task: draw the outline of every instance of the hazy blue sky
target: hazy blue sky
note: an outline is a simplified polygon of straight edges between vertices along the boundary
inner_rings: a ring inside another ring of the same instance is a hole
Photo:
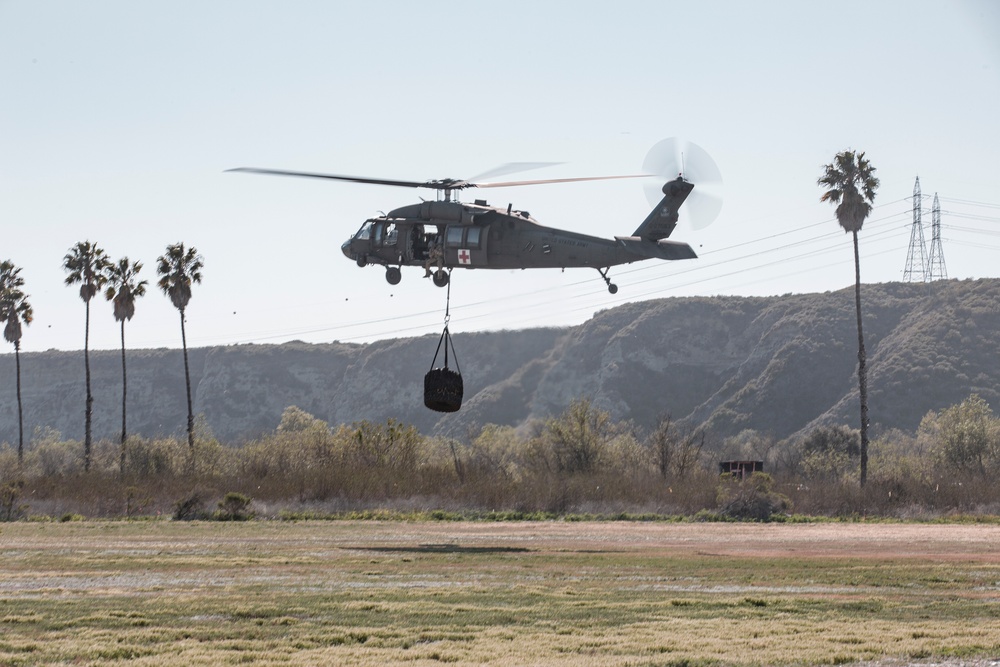
[[[146,277],[155,284],[155,260],[170,242],[193,244],[205,256],[204,284],[196,286],[187,316],[190,346],[253,342],[365,340],[441,332],[445,292],[404,267],[402,284],[389,286],[380,267],[357,268],[338,249],[366,218],[434,193],[375,186],[223,173],[231,167],[254,166],[406,179],[466,178],[510,161],[563,162],[529,175],[540,178],[637,173],[650,146],[670,135],[693,140],[713,155],[725,178],[725,206],[716,223],[701,232],[680,224],[673,238],[690,242],[702,256],[697,261],[640,263],[611,270],[620,291],[612,297],[595,270],[456,271],[452,280],[452,331],[576,324],[600,310],[633,300],[690,295],[760,295],[843,289],[854,282],[850,237],[840,231],[815,182],[824,164],[845,147],[866,151],[882,181],[875,210],[862,233],[862,277],[867,283],[901,280],[909,240],[913,178],[920,176],[924,195],[941,195],[945,258],[952,278],[998,276],[1000,250],[1000,4],[986,1],[704,2],[254,2],[0,1],[0,256],[21,265],[37,318],[24,332],[25,351],[82,348],[84,307],[76,289],[63,286],[62,257],[77,240],[95,240],[111,255],[144,260]],[[485,191],[490,203],[529,210],[541,223],[608,237],[631,233],[649,210],[641,184],[632,180]],[[127,331],[129,347],[178,347],[178,314],[154,287],[140,303]],[[91,348],[117,348],[119,331],[107,301],[92,303]]]

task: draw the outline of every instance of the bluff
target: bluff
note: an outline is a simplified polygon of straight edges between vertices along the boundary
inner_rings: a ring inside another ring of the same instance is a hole
[[[240,442],[275,428],[285,407],[293,404],[332,424],[393,419],[417,426],[422,432],[464,439],[487,423],[520,426],[561,412],[573,399],[586,398],[618,420],[630,420],[640,429],[649,428],[662,416],[709,426],[720,438],[750,428],[782,438],[824,424],[858,423],[856,367],[857,344],[853,287],[834,292],[766,297],[707,297],[673,298],[629,304],[603,311],[577,327],[457,334],[453,336],[465,384],[465,402],[460,412],[444,415],[427,410],[422,403],[422,382],[438,342],[437,335],[389,340],[368,344],[322,344],[242,345],[189,349],[195,410],[223,442]],[[868,352],[871,420],[876,430],[894,428],[913,431],[925,413],[955,404],[975,392],[996,407],[1000,401],[1000,279],[914,284],[889,283],[863,286],[864,325]],[[85,393],[82,351],[22,354],[22,385],[26,438],[37,428],[51,427],[67,438],[83,439]],[[129,431],[149,436],[181,434],[187,419],[183,366],[180,349],[129,350]],[[120,351],[91,352],[94,438],[116,438],[120,427]],[[0,355],[0,441],[17,442],[17,420],[13,354]]]

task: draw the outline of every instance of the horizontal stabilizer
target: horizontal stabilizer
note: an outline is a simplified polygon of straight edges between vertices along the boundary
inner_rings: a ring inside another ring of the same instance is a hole
[[[671,260],[692,259],[698,257],[689,244],[665,239],[657,241],[650,241],[634,236],[632,237],[615,237],[628,251],[644,257]]]

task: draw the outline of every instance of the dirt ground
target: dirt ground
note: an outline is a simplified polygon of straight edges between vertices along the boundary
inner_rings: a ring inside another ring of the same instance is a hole
[[[523,584],[560,589],[569,579],[561,575],[545,585],[549,570],[577,562],[588,563],[595,580],[619,575],[602,573],[602,557],[618,563],[690,556],[701,562],[725,558],[751,564],[771,559],[844,561],[928,563],[993,572],[1000,562],[1000,525],[859,523],[753,524],[633,522],[449,522],[349,521],[217,523],[91,521],[68,524],[13,523],[0,525],[0,556],[7,565],[0,577],[0,600],[26,605],[45,600],[84,605],[105,595],[132,598],[184,593],[201,600],[259,586],[282,592],[315,585],[330,591],[441,587],[441,591],[453,591],[458,577],[466,577],[478,586]],[[758,578],[752,582],[683,577],[660,581],[625,582],[628,586],[657,585],[671,595],[736,594],[741,595],[843,595],[839,585],[796,583]],[[858,665],[885,667],[917,665],[1000,667],[1000,656],[985,658],[906,662],[886,660]],[[991,574],[984,586],[963,591],[966,598],[1000,605],[1000,582]],[[507,558],[503,578],[491,569],[493,557]],[[884,588],[861,591],[865,595],[884,595]]]
[[[604,548],[629,550],[684,551],[734,556],[751,555],[758,557],[868,557],[874,560],[890,558],[930,558],[946,561],[952,559],[1000,562],[1000,525],[962,524],[879,524],[842,523],[799,524],[590,522],[443,523],[356,524],[357,530],[373,544],[424,543],[529,547],[566,550]]]
[[[431,550],[525,549],[535,551],[602,551],[671,554],[689,553],[707,556],[804,559],[850,557],[874,561],[898,559],[1000,563],[1000,525],[966,524],[874,524],[847,523],[787,524],[618,522],[422,522],[338,521],[298,524],[298,530],[283,522],[258,522],[251,531],[243,525],[217,524],[212,536],[212,548],[220,551],[267,550],[278,540],[284,553],[353,549],[378,550],[422,547]],[[25,551],[62,551],[69,546],[81,555],[88,552],[133,554],[164,549],[197,553],[205,548],[204,536],[184,522],[160,522],[157,530],[143,531],[125,522],[87,522],[75,526],[13,523],[0,528],[0,548],[9,555]],[[0,579],[0,595],[9,593],[10,580]],[[67,573],[52,573],[60,579]]]

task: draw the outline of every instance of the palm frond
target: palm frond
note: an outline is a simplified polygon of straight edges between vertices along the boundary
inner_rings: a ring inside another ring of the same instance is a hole
[[[160,277],[156,284],[164,294],[169,297],[174,306],[183,312],[190,300],[192,284],[201,282],[202,278],[203,259],[195,247],[185,248],[184,244],[179,242],[168,246],[164,255],[160,256],[157,261],[157,273]]]
[[[113,303],[115,320],[120,321],[131,320],[135,312],[135,302],[137,298],[145,295],[147,280],[138,280],[138,275],[144,266],[141,261],[132,262],[128,257],[123,257],[115,264],[109,264],[105,270],[108,286],[105,292],[105,298]]]
[[[96,295],[107,281],[106,271],[110,263],[104,250],[95,243],[88,241],[83,241],[73,245],[63,259],[63,267],[68,274],[64,282],[68,286],[81,284],[80,293],[81,299],[88,301]]]
[[[21,289],[24,285],[24,280],[20,275],[21,269],[8,260],[0,262],[0,320],[5,321],[4,337],[7,341],[18,345],[22,335],[21,323],[30,324],[33,319],[33,310],[28,300],[28,296]]]
[[[863,152],[857,152],[849,149],[838,153],[831,164],[823,166],[823,175],[817,180],[817,184],[826,189],[821,196],[820,201],[837,205],[836,216],[841,226],[848,232],[855,232],[861,229],[864,221],[870,213],[880,181],[874,175],[875,170]]]

